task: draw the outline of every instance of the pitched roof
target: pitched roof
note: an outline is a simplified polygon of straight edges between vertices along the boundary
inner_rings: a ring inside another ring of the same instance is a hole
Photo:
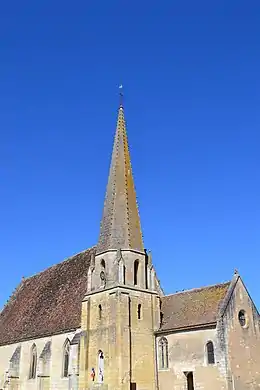
[[[196,327],[214,323],[216,320],[219,308],[227,292],[231,282],[216,285],[189,290],[162,297],[162,308],[163,318],[160,330],[164,331],[171,330],[175,330],[185,328]]]
[[[81,303],[86,291],[87,283],[87,275],[92,253],[95,253],[95,248],[91,248],[76,255],[58,264],[53,266],[38,274],[22,281],[22,282],[0,314],[0,345],[13,343],[27,339],[41,337],[66,331],[80,327],[81,315]]]

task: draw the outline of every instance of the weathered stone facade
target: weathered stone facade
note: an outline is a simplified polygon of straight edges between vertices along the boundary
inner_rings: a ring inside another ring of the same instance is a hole
[[[107,384],[108,390],[129,390],[130,386],[138,383],[138,387],[149,390],[155,390],[155,382],[150,379],[155,377],[155,344],[154,331],[160,327],[160,307],[159,292],[148,287],[146,268],[146,254],[128,250],[120,252],[120,257],[117,251],[113,251],[97,256],[95,260],[95,267],[100,273],[101,269],[100,263],[105,260],[108,285],[102,286],[102,281],[93,270],[93,283],[83,302],[81,328],[87,336],[82,347],[81,355],[83,361],[82,365],[83,369],[80,373],[79,389],[84,390],[86,386],[91,387],[91,379],[90,375],[92,367],[97,367],[97,350],[102,350],[104,357],[104,385]],[[137,260],[139,267],[135,285],[134,265]],[[120,281],[121,260],[124,265],[124,278]],[[155,283],[150,280],[149,284],[155,286]],[[113,274],[113,279],[109,276]]]
[[[240,277],[237,277],[236,283],[225,312],[224,314],[223,323],[227,346],[226,348],[227,356],[227,364],[229,375],[229,380],[232,384],[229,388],[239,390],[249,390],[260,388],[260,362],[259,358],[260,344],[259,315],[256,308],[247,291]],[[246,319],[246,323],[244,327],[239,322],[239,313],[241,310],[245,311]]]
[[[158,363],[159,389],[168,389],[171,385],[174,390],[188,389],[186,373],[191,372],[193,376],[195,389],[246,390],[254,390],[260,387],[260,361],[258,353],[260,346],[259,314],[244,285],[240,276],[236,273],[230,284],[225,296],[220,303],[215,324],[207,325],[198,328],[194,327],[166,332],[162,331],[157,332],[157,347],[161,337],[165,337],[168,342],[168,354],[169,364],[166,369],[161,369]],[[214,347],[214,364],[209,364],[207,360],[207,352],[206,347],[208,342],[212,342]],[[245,327],[240,324],[239,317],[239,311],[245,311]]]
[[[75,334],[75,331],[53,336],[40,338],[24,341],[18,344],[12,344],[0,347],[0,389],[21,390],[43,390],[47,389],[68,390],[74,374],[73,369],[78,363],[72,361],[73,355],[71,354],[69,365],[69,376],[64,378],[62,374],[63,356],[63,347],[66,340],[72,341]],[[36,344],[37,356],[36,377],[29,379],[30,364],[31,358],[31,347]],[[17,360],[15,372],[13,371],[11,361],[13,355],[17,348],[20,348],[20,353],[19,360]],[[48,344],[50,345],[50,354],[47,355],[45,360],[42,353]],[[75,374],[77,377],[77,372]]]
[[[223,353],[219,347],[219,341],[217,335],[216,329],[205,329],[185,331],[168,334],[167,336],[169,352],[169,367],[166,369],[158,369],[159,383],[160,390],[167,390],[171,388],[178,390],[186,389],[187,383],[187,379],[185,373],[189,372],[193,373],[195,389],[199,389],[226,390],[226,378],[221,366],[224,358]],[[212,341],[214,345],[215,357],[215,364],[208,364],[207,360],[206,345],[208,341]],[[157,344],[160,337],[157,337]]]
[[[32,277],[22,281],[0,315],[0,389],[18,390],[88,390],[92,389],[109,390],[250,390],[260,389],[260,341],[259,314],[237,272],[231,282],[191,290],[165,296],[156,275],[151,256],[144,249],[129,154],[123,109],[120,105],[117,126],[99,240],[97,246],[76,255]]]

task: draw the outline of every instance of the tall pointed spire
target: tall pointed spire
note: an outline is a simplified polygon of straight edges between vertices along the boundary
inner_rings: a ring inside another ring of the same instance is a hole
[[[117,125],[108,180],[106,195],[104,206],[103,215],[101,222],[100,233],[97,249],[97,254],[111,249],[132,249],[140,251],[144,251],[140,220],[138,210],[135,190],[127,138],[123,104],[122,97],[120,93],[120,105],[118,113]]]

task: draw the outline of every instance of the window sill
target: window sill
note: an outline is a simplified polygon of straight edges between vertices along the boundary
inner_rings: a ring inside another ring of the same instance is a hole
[[[166,372],[170,371],[170,368],[159,368],[158,371],[161,372]]]
[[[50,375],[38,375],[37,378],[50,378]]]

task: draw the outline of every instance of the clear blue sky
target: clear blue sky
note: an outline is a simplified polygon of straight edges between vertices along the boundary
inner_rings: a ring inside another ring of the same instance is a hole
[[[146,247],[152,250],[157,272],[166,293],[229,280],[238,269],[258,307],[260,303],[259,285],[260,233],[260,157],[259,152],[260,134],[260,2],[256,1],[114,1],[15,0],[1,2],[0,15],[0,143],[1,217],[0,222],[1,272],[0,302],[2,306],[22,277],[32,275],[61,260],[95,244],[97,239],[115,129],[118,101],[118,84],[123,83],[125,87],[125,109],[135,179]]]

